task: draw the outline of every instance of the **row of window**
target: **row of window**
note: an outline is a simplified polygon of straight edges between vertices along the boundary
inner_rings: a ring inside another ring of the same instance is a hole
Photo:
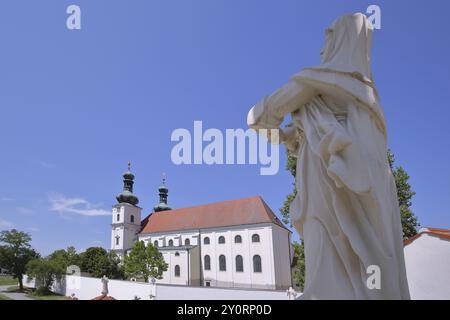
[[[261,257],[258,255],[253,255],[253,272],[257,273],[261,273],[262,271]],[[244,272],[243,258],[241,255],[236,255],[235,262],[236,272]],[[219,255],[219,271],[226,271],[226,257],[223,255]],[[204,255],[204,270],[211,270],[211,263],[209,255]],[[174,277],[180,277],[180,273],[181,273],[179,265],[175,265],[174,270]]]
[[[261,256],[257,255],[253,255],[253,272],[258,273],[262,272]],[[243,258],[241,255],[237,255],[235,259],[235,264],[236,272],[244,272],[244,269]],[[219,258],[219,271],[226,271],[226,259],[225,255],[220,255]],[[211,270],[211,259],[209,255],[205,255],[204,258],[204,269],[207,270]]]
[[[130,222],[133,223],[134,223],[135,219],[134,220],[134,215],[131,215],[130,218]],[[117,214],[116,219],[118,221],[120,221],[120,214]]]
[[[260,241],[260,236],[257,234],[253,234],[252,237],[252,242],[255,243],[259,243]],[[235,244],[236,243],[242,243],[242,238],[240,235],[236,235],[234,239]],[[221,235],[218,239],[218,243],[221,244],[225,244],[225,237]],[[205,237],[203,241],[204,246],[205,245],[209,245],[210,243],[210,239],[209,237]],[[190,239],[186,238],[188,239],[185,239],[184,244],[186,246],[190,245]],[[174,242],[171,238],[168,242],[168,246],[174,246]],[[158,245],[159,245],[157,240],[154,241],[154,246],[158,247]]]
[[[190,239],[185,239],[184,245],[187,246],[191,245],[190,244]],[[168,242],[168,246],[174,246],[174,242],[171,238]],[[154,242],[154,246],[157,247],[159,246],[158,240],[155,240]]]
[[[260,236],[257,234],[253,234],[251,238],[253,243],[259,243],[260,241]],[[240,235],[236,235],[234,239],[234,243],[242,243],[242,238]],[[224,236],[220,236],[218,239],[218,243],[221,244],[225,244],[225,238]],[[208,245],[210,244],[210,239],[209,237],[205,237],[203,241],[203,244]]]

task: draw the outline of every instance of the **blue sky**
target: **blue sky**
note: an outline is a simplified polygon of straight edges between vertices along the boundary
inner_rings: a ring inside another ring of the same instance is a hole
[[[46,0],[36,1],[4,0],[0,5],[0,108],[1,112],[0,141],[2,148],[0,159],[0,228],[14,227],[32,233],[34,246],[44,254],[73,244],[79,250],[92,246],[110,247],[110,217],[102,214],[109,211],[122,187],[122,174],[131,159],[136,177],[135,191],[146,215],[158,201],[157,192],[162,172],[167,172],[170,204],[174,208],[257,195],[261,195],[276,213],[291,188],[292,177],[282,169],[276,176],[260,176],[258,166],[174,166],[170,158],[172,131],[177,128],[193,128],[193,120],[202,120],[205,128],[246,128],[246,112],[258,100],[284,84],[292,75],[303,67],[318,64],[325,28],[339,15],[359,11],[364,12],[369,4],[378,4],[382,10],[382,29],[374,32],[373,71],[387,118],[389,134],[388,142],[396,157],[396,164],[404,167],[411,176],[410,182],[417,193],[413,200],[413,208],[423,226],[450,228],[450,217],[447,202],[450,197],[450,111],[448,18],[450,6],[449,1],[326,1],[194,0],[128,1]],[[71,4],[80,5],[82,12],[82,30],[70,31],[66,28],[66,7]]]

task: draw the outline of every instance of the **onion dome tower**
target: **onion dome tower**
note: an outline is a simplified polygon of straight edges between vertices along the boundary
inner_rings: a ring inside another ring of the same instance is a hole
[[[133,194],[134,176],[131,172],[131,163],[128,163],[128,170],[123,175],[123,191],[116,196],[117,201],[118,203],[112,206],[112,213],[111,250],[114,252],[123,260],[125,255],[132,247],[138,238],[138,234],[141,228],[141,208],[137,206],[139,200],[137,196]]]
[[[156,206],[155,205],[154,210],[155,212],[164,211],[171,210],[171,209],[168,205],[167,201],[168,197],[168,192],[169,190],[166,185],[166,178],[164,173],[163,175],[163,182],[161,186],[160,186],[158,190],[159,190],[160,203]]]
[[[126,171],[123,175],[124,181],[123,179],[124,184],[123,191],[116,196],[118,203],[127,203],[136,206],[139,202],[139,201],[138,197],[133,194],[133,188],[134,180],[135,176],[131,172],[131,163],[128,163],[128,171]]]

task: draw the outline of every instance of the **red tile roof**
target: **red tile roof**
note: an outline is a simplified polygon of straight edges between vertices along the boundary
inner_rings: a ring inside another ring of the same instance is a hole
[[[110,296],[106,295],[101,295],[92,299],[93,300],[116,300],[116,299]]]
[[[404,241],[404,246],[408,245],[418,238],[423,234],[428,234],[442,238],[450,240],[450,229],[436,228],[423,228],[414,236]]]
[[[197,206],[157,212],[152,213],[142,221],[142,225],[141,234],[173,231],[190,230],[251,224],[268,223],[273,223],[287,229],[279,219],[275,215],[260,196],[220,202]]]

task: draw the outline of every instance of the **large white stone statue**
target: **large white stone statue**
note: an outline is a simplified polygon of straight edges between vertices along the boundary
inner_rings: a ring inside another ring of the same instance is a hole
[[[306,275],[304,293],[300,299],[409,299],[403,252],[401,223],[395,184],[387,159],[386,134],[386,124],[371,71],[372,28],[365,15],[358,13],[338,18],[326,31],[326,44],[321,53],[321,65],[306,68],[292,77],[286,85],[254,106],[248,114],[248,125],[255,129],[277,129],[282,123],[286,115],[292,114],[292,125],[280,131],[280,141],[297,156],[297,171],[296,182],[298,193],[291,206],[290,213],[294,226],[305,242]]]

